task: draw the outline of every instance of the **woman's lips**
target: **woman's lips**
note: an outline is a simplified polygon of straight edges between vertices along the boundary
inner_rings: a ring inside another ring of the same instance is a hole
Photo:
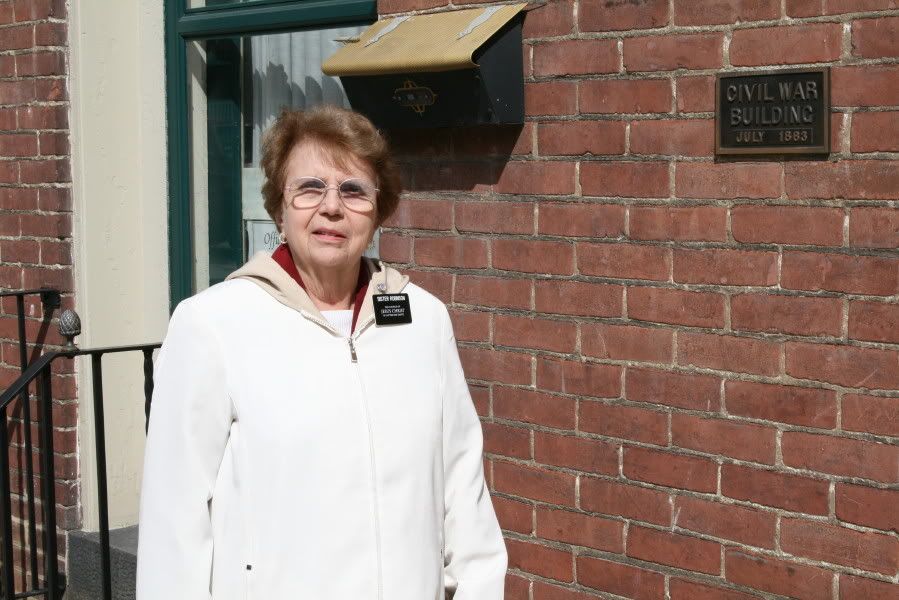
[[[327,241],[338,241],[343,240],[347,237],[339,232],[335,230],[325,229],[318,229],[313,231],[313,235],[320,239]]]

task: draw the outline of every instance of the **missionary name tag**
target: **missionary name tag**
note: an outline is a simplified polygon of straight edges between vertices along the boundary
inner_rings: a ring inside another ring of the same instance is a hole
[[[407,293],[401,294],[381,294],[373,295],[373,301],[376,324],[381,325],[406,324],[412,322],[409,298]]]

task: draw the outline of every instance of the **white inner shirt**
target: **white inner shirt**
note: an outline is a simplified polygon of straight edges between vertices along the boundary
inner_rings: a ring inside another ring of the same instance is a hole
[[[332,326],[344,337],[350,337],[352,333],[352,328],[353,310],[326,310],[320,312]]]

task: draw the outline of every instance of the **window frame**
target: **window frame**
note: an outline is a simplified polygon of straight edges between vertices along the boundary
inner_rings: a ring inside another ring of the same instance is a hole
[[[198,40],[219,37],[292,31],[308,27],[369,24],[377,20],[377,0],[261,0],[187,9],[187,0],[165,0],[165,42],[168,168],[168,229],[170,312],[180,301],[193,294],[193,226],[191,210],[189,95],[187,65],[187,44]]]

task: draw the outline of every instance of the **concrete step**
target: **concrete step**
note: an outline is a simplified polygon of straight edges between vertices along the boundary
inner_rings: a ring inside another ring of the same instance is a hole
[[[99,533],[77,531],[69,533],[67,587],[63,600],[96,600],[102,597],[101,560]],[[110,531],[110,548],[112,595],[113,600],[135,600],[135,586],[138,529],[137,525]]]

